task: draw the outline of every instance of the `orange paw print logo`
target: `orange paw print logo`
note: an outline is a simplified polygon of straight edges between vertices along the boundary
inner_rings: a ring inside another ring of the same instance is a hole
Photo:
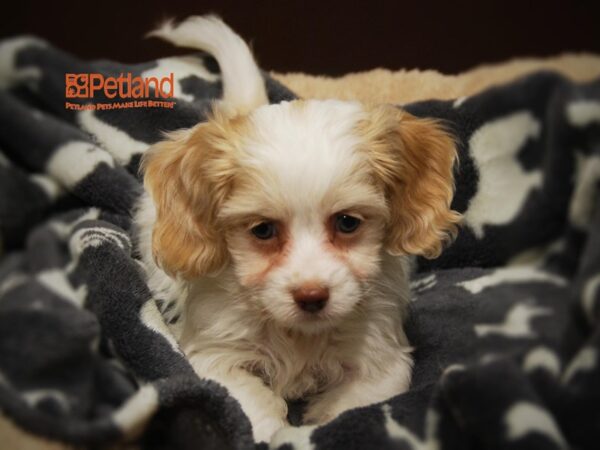
[[[69,73],[65,75],[66,94],[66,98],[87,98],[89,95],[89,74],[71,74]]]

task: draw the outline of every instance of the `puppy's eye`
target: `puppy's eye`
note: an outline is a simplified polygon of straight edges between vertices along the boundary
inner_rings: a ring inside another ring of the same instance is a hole
[[[361,220],[355,217],[348,215],[343,214],[339,214],[336,218],[335,226],[337,231],[348,234],[354,232],[359,226],[361,224]]]
[[[252,234],[259,239],[263,240],[267,240],[273,238],[276,233],[276,225],[272,222],[263,222],[251,228]]]

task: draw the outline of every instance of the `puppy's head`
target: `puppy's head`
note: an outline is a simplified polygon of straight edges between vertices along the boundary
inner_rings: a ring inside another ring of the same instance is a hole
[[[364,298],[366,288],[380,271],[382,251],[396,255],[418,254],[433,258],[439,254],[446,239],[454,233],[460,215],[450,209],[453,190],[453,169],[456,153],[452,138],[434,121],[416,118],[391,106],[366,109],[356,103],[329,101],[296,101],[260,107],[249,114],[230,117],[215,115],[212,119],[189,130],[177,133],[151,149],[145,159],[145,183],[156,204],[157,218],[153,234],[154,256],[165,271],[190,279],[218,273],[228,265],[233,271],[239,294],[234,297],[260,313],[264,320],[272,320],[283,326],[308,332],[316,332],[332,325],[355,309]]]

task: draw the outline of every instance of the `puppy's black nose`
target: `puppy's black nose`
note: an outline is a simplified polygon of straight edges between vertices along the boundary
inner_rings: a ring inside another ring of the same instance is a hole
[[[291,291],[295,302],[302,310],[313,313],[316,313],[324,308],[329,298],[329,291],[326,287],[310,284],[312,285],[304,285]]]

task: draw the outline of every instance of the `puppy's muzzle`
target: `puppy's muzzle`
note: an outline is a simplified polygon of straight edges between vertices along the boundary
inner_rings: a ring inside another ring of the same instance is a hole
[[[312,285],[305,285],[292,290],[292,296],[298,307],[305,311],[312,313],[316,313],[324,308],[329,298],[329,290],[327,287]]]

